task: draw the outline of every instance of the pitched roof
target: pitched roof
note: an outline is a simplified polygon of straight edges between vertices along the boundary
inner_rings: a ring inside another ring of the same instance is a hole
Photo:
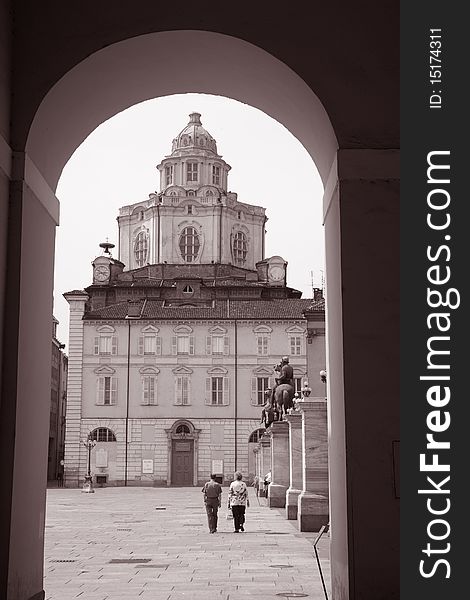
[[[166,305],[164,300],[150,299],[140,301],[140,319],[171,320],[196,320],[219,319],[261,319],[265,320],[276,319],[303,319],[303,312],[313,306],[320,311],[324,310],[324,299],[319,300],[291,298],[292,299],[246,300],[215,300],[211,306],[196,306],[184,305],[176,306]],[[108,306],[87,312],[84,318],[90,320],[125,319],[128,313],[128,302],[123,302]]]

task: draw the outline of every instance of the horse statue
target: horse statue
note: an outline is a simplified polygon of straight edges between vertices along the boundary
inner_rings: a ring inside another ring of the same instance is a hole
[[[265,428],[268,429],[273,422],[279,420],[279,412],[276,406],[272,400],[272,390],[268,388],[265,392],[266,401],[267,401],[261,412],[261,423],[264,423]]]
[[[280,363],[273,368],[278,374],[276,381],[277,384],[272,393],[272,404],[277,407],[279,414],[279,420],[282,421],[282,417],[292,410],[294,409],[294,400],[295,389],[293,385],[293,369],[291,365],[289,365],[289,357],[283,357]]]
[[[279,384],[274,391],[274,402],[276,407],[279,414],[279,421],[283,421],[283,415],[289,414],[288,410],[289,411],[294,408],[294,387],[289,384]]]

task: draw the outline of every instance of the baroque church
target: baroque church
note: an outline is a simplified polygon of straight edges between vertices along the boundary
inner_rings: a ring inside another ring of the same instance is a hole
[[[63,294],[70,306],[69,358],[65,458],[65,486],[81,486],[89,465],[96,485],[198,486],[215,472],[221,482],[231,481],[234,469],[240,469],[248,481],[256,473],[254,450],[262,432],[260,418],[266,389],[274,384],[273,367],[282,355],[288,356],[293,367],[297,394],[308,378],[314,396],[323,396],[323,385],[317,380],[319,370],[325,367],[324,302],[321,290],[314,290],[314,298],[302,299],[301,292],[287,286],[287,261],[279,256],[265,257],[266,210],[262,207],[238,201],[237,194],[228,190],[229,165],[218,153],[216,140],[202,127],[201,114],[194,112],[187,125],[172,142],[171,153],[157,165],[160,177],[160,193],[151,193],[147,199],[119,209],[117,258],[113,258],[113,244],[102,243],[103,252],[93,262],[92,284],[84,290],[74,290]],[[96,444],[89,454],[84,442],[90,437]]]

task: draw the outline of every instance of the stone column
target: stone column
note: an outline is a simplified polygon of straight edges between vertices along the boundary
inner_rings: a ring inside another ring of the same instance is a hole
[[[286,519],[297,519],[298,507],[298,498],[303,488],[303,473],[302,450],[302,416],[299,412],[284,416],[289,425],[289,458],[290,484],[286,494]]]
[[[285,508],[286,502],[286,492],[290,482],[289,461],[289,424],[285,421],[279,421],[273,423],[270,428],[271,430],[271,463],[272,482],[268,488],[268,503],[269,507]]]
[[[317,398],[298,402],[302,413],[302,455],[303,487],[302,491],[298,498],[298,526],[300,531],[318,531],[321,527],[329,522],[328,466],[327,404],[325,400]]]

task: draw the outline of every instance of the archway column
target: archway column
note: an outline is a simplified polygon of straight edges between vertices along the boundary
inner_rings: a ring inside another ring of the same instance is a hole
[[[2,488],[2,517],[1,544],[9,563],[1,566],[2,575],[6,574],[7,582],[2,581],[0,595],[5,594],[6,600],[20,598],[39,600],[44,599],[43,582],[44,534],[49,425],[51,364],[53,263],[55,228],[58,223],[58,204],[57,199],[26,154],[14,152],[9,204],[9,223],[5,288],[5,312],[0,432],[3,473]]]
[[[394,597],[399,577],[399,502],[394,493],[393,442],[399,439],[399,270],[399,150],[339,149],[325,189],[324,202],[327,288],[327,377],[331,543],[330,550],[333,600],[343,600],[359,597]],[[382,573],[380,578],[370,578],[370,572]],[[371,522],[379,524],[373,529],[363,525]]]
[[[265,476],[271,469],[271,438],[267,430],[263,435],[260,441],[261,453],[260,461],[261,465],[261,478],[263,482]]]
[[[285,508],[286,503],[286,492],[289,485],[290,478],[289,465],[289,424],[285,421],[272,422],[271,428],[271,467],[272,481],[268,488],[268,503],[269,507]]]

